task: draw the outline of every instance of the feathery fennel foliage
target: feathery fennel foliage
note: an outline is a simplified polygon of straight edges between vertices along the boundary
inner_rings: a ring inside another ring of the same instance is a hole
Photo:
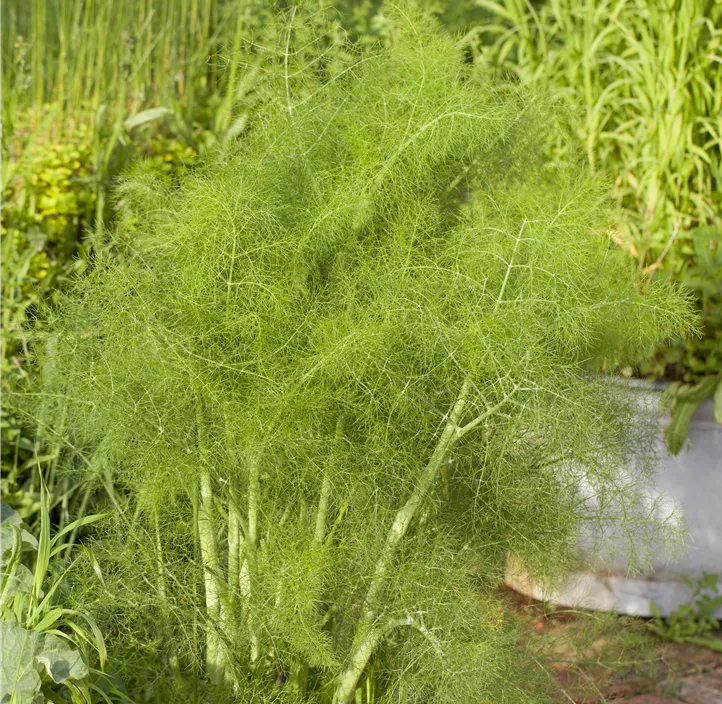
[[[364,701],[449,702],[540,701],[531,673],[519,667],[514,631],[505,627],[490,589],[499,582],[507,552],[516,553],[534,573],[554,579],[571,563],[579,530],[591,524],[628,538],[639,563],[661,538],[675,533],[645,494],[652,471],[652,422],[619,387],[588,374],[592,360],[631,357],[689,326],[686,301],[658,284],[639,295],[630,272],[606,235],[605,188],[575,164],[551,167],[542,162],[551,109],[541,97],[493,85],[463,60],[461,50],[430,19],[396,9],[390,47],[326,58],[327,30],[319,19],[293,9],[281,23],[275,47],[247,46],[264,54],[269,99],[240,143],[229,147],[173,190],[140,168],[119,189],[139,228],[124,259],[107,256],[82,283],[58,320],[59,343],[46,361],[46,411],[61,405],[73,445],[92,454],[87,471],[110,473],[132,498],[94,550],[104,571],[106,590],[89,586],[84,600],[103,604],[119,635],[114,646],[141,682],[142,659],[161,649],[165,678],[176,702],[205,672],[213,692],[239,701],[335,702]]]

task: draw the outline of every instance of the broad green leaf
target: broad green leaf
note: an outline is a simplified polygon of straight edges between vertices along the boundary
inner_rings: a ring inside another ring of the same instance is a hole
[[[169,108],[162,107],[161,107],[147,109],[129,117],[125,120],[124,125],[127,130],[131,130],[136,127],[155,121],[173,113]]]
[[[57,693],[47,688],[43,693],[47,702],[49,702],[52,704],[66,704],[66,700],[61,696]]]
[[[503,4],[492,2],[489,0],[476,0],[476,5],[483,8],[496,15],[503,17],[508,20],[513,22],[515,17],[505,8]]]
[[[23,522],[20,516],[9,505],[4,502],[0,502],[0,518],[2,550],[4,555],[7,550],[11,550],[15,540],[15,531],[12,530],[11,526],[17,527],[22,538],[23,548],[35,550],[38,546],[38,542],[34,536],[23,527]]]
[[[0,685],[0,701],[4,704],[11,701],[18,704],[32,704],[45,701],[40,690],[42,682],[41,675],[46,675],[56,684],[66,683],[70,680],[82,680],[88,676],[89,671],[79,652],[71,647],[64,639],[52,634],[45,634],[26,629],[18,623],[4,620],[0,625],[0,632],[2,636],[2,681]]]
[[[38,634],[39,646],[35,654],[35,662],[43,667],[50,678],[56,683],[64,683],[67,679],[79,680],[88,676],[88,667],[83,661],[78,651],[71,648],[63,639],[51,634]]]
[[[51,544],[55,545],[61,537],[77,528],[79,528],[93,523],[105,518],[108,514],[94,514],[76,520],[70,523],[66,526],[53,537]]]
[[[97,650],[100,662],[101,668],[104,667],[107,659],[107,652],[104,639],[101,630],[95,622],[89,615],[70,609],[64,609],[64,613],[68,615],[75,615],[84,619],[90,625],[94,640],[90,639],[85,630],[76,625],[71,619],[64,622],[69,626],[82,638]]]
[[[41,681],[33,660],[36,647],[38,634],[32,631],[28,631],[19,624],[14,622],[4,621],[0,623],[0,632],[2,636],[1,663],[0,701],[4,704],[11,701],[26,704],[42,702],[44,698],[40,694]]]
[[[0,527],[0,543],[2,546],[2,554],[0,560],[2,566],[3,574],[7,574],[12,568],[12,564],[19,564],[22,554],[23,539],[22,538],[21,529],[14,525],[5,524]]]
[[[34,624],[34,629],[40,632],[42,632],[48,629],[56,623],[59,618],[63,615],[63,609],[56,607],[47,612],[43,618],[38,623]]]
[[[38,605],[36,611],[42,613],[44,610],[49,608],[54,594],[73,565],[71,565],[59,576],[49,588],[46,594],[42,596],[42,589],[39,593],[38,598],[42,597],[42,600]],[[35,576],[37,582],[37,573]]]
[[[717,385],[717,377],[713,376],[707,376],[698,383],[693,385],[689,384],[682,385],[677,392],[677,399],[684,402],[699,403],[709,397],[713,394]]]
[[[678,454],[682,448],[687,437],[692,418],[697,408],[702,401],[717,393],[714,387],[719,387],[718,378],[713,376],[707,376],[695,385],[687,384],[678,386],[671,405],[671,421],[665,429],[665,439],[670,453],[674,455]]]
[[[692,417],[700,402],[685,402],[677,400],[671,412],[672,417],[664,432],[666,442],[669,452],[673,455],[677,455],[681,450],[687,437]]]
[[[18,594],[30,594],[33,582],[33,573],[24,565],[18,564],[12,574],[7,575],[7,580],[4,585],[0,599],[0,606],[7,604],[12,598]]]

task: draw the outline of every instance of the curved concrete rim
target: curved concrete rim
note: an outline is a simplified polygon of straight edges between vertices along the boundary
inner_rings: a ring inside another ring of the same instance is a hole
[[[506,584],[515,591],[527,597],[540,601],[546,601],[562,607],[599,611],[615,612],[643,617],[653,617],[652,602],[656,604],[662,616],[668,616],[682,604],[690,603],[692,593],[690,588],[684,581],[670,580],[662,580],[646,577],[623,577],[611,574],[599,574],[580,572],[572,573],[554,590],[548,591],[535,582],[513,557],[508,563],[506,578]],[[716,618],[722,618],[722,607],[715,612]]]

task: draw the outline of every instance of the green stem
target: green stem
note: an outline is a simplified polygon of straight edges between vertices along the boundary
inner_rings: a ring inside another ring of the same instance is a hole
[[[258,641],[252,612],[250,608],[251,592],[251,563],[255,558],[257,546],[258,510],[260,490],[259,471],[259,459],[254,453],[249,458],[248,507],[247,535],[244,546],[244,556],[242,562],[240,576],[240,589],[247,606],[248,622],[251,644],[251,662],[255,663],[258,658]]]
[[[319,504],[316,520],[314,536],[315,543],[319,545],[323,542],[325,536],[327,519],[331,490],[331,480],[327,471],[324,475],[320,493]]]
[[[355,651],[342,678],[334,700],[334,704],[345,704],[351,700],[358,686],[358,681],[372,655],[383,638],[396,629],[406,627],[410,627],[419,631],[430,643],[439,656],[444,657],[438,641],[422,623],[408,615],[403,618],[391,620],[384,624],[372,627],[366,632],[365,636]]]
[[[382,554],[377,562],[373,579],[365,600],[366,610],[366,617],[369,621],[373,620],[375,607],[382,590],[388,566],[407,531],[410,524],[427,495],[451,446],[456,438],[460,419],[464,410],[471,384],[468,378],[463,383],[462,388],[445,425],[444,429],[431,458],[422,472],[414,491],[405,504],[397,513],[386,540]]]
[[[240,511],[235,490],[231,483],[230,495],[228,505],[229,524],[228,527],[228,575],[227,580],[230,598],[232,599],[238,588],[240,575],[240,547],[242,539],[241,534],[241,527],[242,523]]]
[[[220,623],[221,611],[221,602],[217,579],[219,564],[212,519],[213,505],[213,494],[210,473],[207,467],[202,465],[199,484],[200,494],[200,505],[198,515],[198,529],[204,578],[206,608],[210,622],[207,628],[207,651],[206,655],[207,671],[212,684],[220,684],[223,680],[223,660],[220,640],[217,629]]]
[[[326,526],[332,486],[330,476],[331,467],[327,467],[324,473],[320,494],[314,534],[314,541],[318,546],[323,543],[326,533]],[[343,433],[343,416],[339,416],[337,423],[334,444],[333,444],[331,456],[328,461],[331,463],[335,462],[339,443]]]
[[[248,513],[248,549],[254,553],[257,546],[258,511],[260,488],[259,475],[259,464],[257,456],[251,456],[249,463]]]
[[[167,589],[165,575],[165,569],[163,560],[161,536],[157,508],[154,511],[155,545],[158,576],[158,587],[159,593],[164,605],[167,604]],[[172,644],[174,642],[168,636],[169,634],[163,629],[162,635],[168,638],[169,658],[169,665],[174,678],[178,679],[180,676],[180,671],[177,654]]]
[[[353,696],[359,680],[380,638],[388,629],[379,629],[374,627],[377,605],[381,597],[389,565],[410,524],[427,496],[449,451],[456,441],[479,426],[487,419],[498,412],[520,388],[518,383],[497,403],[465,425],[460,427],[460,421],[464,412],[471,387],[471,380],[467,377],[464,382],[431,458],[422,472],[416,487],[404,506],[397,512],[394,522],[388,534],[381,556],[377,562],[374,575],[365,600],[365,611],[357,629],[356,647],[346,668],[340,677],[335,699],[338,704],[347,704]],[[403,624],[414,624],[406,619]]]
[[[215,536],[214,521],[214,498],[206,439],[206,422],[203,405],[202,394],[196,388],[196,415],[198,438],[199,462],[199,507],[197,515],[197,522],[204,582],[206,608],[208,619],[206,635],[206,657],[207,673],[211,682],[217,685],[222,684],[224,677],[224,655],[218,629],[222,626],[221,572]]]

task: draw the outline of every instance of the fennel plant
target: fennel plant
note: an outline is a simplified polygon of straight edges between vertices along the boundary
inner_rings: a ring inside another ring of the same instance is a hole
[[[687,302],[662,285],[649,285],[642,294],[607,233],[606,190],[581,165],[544,163],[553,109],[541,96],[488,82],[435,22],[411,10],[388,7],[394,27],[388,47],[328,52],[338,39],[320,15],[293,8],[279,23],[272,46],[247,42],[270,96],[240,142],[229,145],[174,187],[144,168],[134,170],[118,190],[137,227],[120,258],[107,253],[80,283],[57,321],[58,343],[46,362],[46,404],[62,406],[74,446],[93,453],[87,471],[109,473],[129,498],[93,551],[104,570],[106,588],[94,594],[117,625],[109,647],[124,653],[129,671],[134,652],[164,651],[164,673],[153,673],[187,694],[200,681],[217,700],[347,703],[351,701],[457,702],[540,701],[542,696],[493,595],[510,551],[539,577],[556,578],[574,561],[577,536],[590,524],[628,539],[638,561],[676,531],[645,493],[653,472],[653,422],[620,388],[590,374],[594,360],[631,358],[690,326]]]

